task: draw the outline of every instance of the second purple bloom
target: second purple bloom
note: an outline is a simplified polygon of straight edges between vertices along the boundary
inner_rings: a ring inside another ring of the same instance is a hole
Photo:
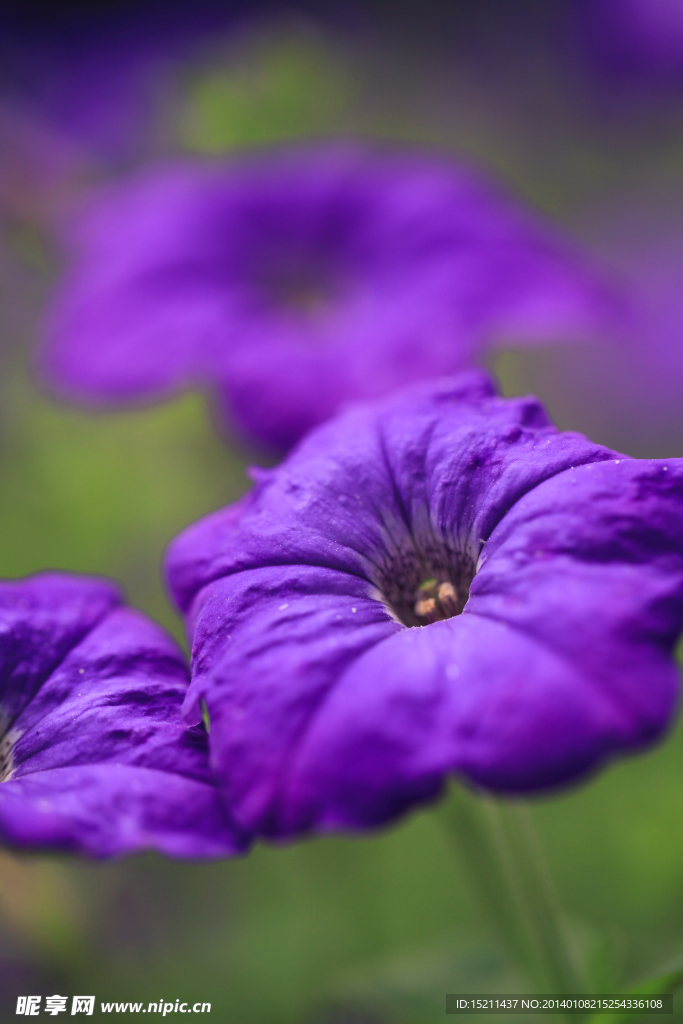
[[[568,339],[604,328],[614,313],[613,300],[593,272],[541,221],[472,172],[446,156],[339,144],[239,158],[222,164],[173,164],[99,196],[72,232],[73,263],[49,317],[42,369],[54,386],[73,398],[101,404],[160,398],[185,386],[215,385],[228,422],[262,445],[281,452],[352,399],[375,397],[411,381],[454,372],[473,360],[482,348],[497,341],[541,342]]]
[[[683,460],[635,460],[619,455],[575,433],[559,433],[535,398],[499,399],[485,375],[474,372],[448,381],[422,383],[375,404],[360,406],[315,431],[275,470],[258,473],[256,488],[238,503],[189,528],[172,546],[168,566],[172,589],[193,633],[192,680],[186,703],[195,716],[200,698],[210,709],[212,759],[234,823],[251,835],[286,837],[310,829],[367,828],[386,822],[417,802],[436,796],[451,772],[496,792],[525,793],[572,781],[617,754],[636,750],[660,737],[677,707],[678,677],[671,651],[683,625]]]

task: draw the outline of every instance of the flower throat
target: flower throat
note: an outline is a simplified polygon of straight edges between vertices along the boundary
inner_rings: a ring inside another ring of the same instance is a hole
[[[388,605],[393,615],[405,625],[411,627],[422,626],[456,616],[462,612],[469,597],[469,588],[475,573],[475,564],[471,558],[461,553],[441,552],[439,557],[428,560],[419,559],[414,555],[402,558],[400,569],[391,573],[382,573],[380,589],[384,603]],[[425,562],[432,568],[431,572],[425,570]]]

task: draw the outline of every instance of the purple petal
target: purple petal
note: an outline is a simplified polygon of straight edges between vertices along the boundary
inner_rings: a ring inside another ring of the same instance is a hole
[[[203,697],[211,715],[212,757],[223,779],[231,812],[242,828],[267,830],[277,814],[278,794],[292,754],[311,720],[346,667],[368,649],[401,628],[378,600],[373,587],[359,577],[313,566],[286,566],[242,572],[216,582],[202,592],[197,613],[199,623],[195,639],[193,681],[188,700],[193,703]]]
[[[0,679],[0,836],[12,844],[64,849],[102,857],[150,847],[178,856],[218,856],[237,852],[244,845],[227,820],[209,770],[206,732],[199,728],[188,729],[180,719],[180,708],[187,690],[187,668],[182,653],[162,630],[139,613],[121,606],[120,594],[107,582],[47,573],[22,581],[0,583]]]
[[[113,763],[109,764],[88,764],[37,772],[3,784],[0,790],[0,834],[4,841],[21,848],[55,849],[101,858],[154,849],[174,857],[190,858],[223,857],[241,852],[245,847],[235,832],[231,834],[226,824],[225,811],[214,787],[177,773]]]
[[[536,398],[504,400],[496,397],[491,382],[483,372],[473,371],[452,379],[415,385],[377,405],[359,407],[309,435],[280,468],[265,476],[251,495],[189,528],[171,546],[166,569],[174,599],[187,612],[196,592],[212,580],[242,569],[275,564],[312,564],[348,572],[379,582],[392,557],[410,557],[413,531],[423,531],[430,545],[470,548],[475,562],[482,542],[513,501],[542,480],[572,465],[613,457],[613,453],[578,434],[558,432]]]
[[[403,631],[390,640],[374,647],[337,680],[330,698],[314,718],[281,784],[279,830],[286,835],[309,829],[365,828],[383,824],[415,804],[438,795],[448,774],[456,774],[490,790],[523,792],[566,782],[593,765],[597,730],[608,731],[610,707],[603,707],[574,665],[559,658],[554,651],[496,621],[465,614],[457,618]]]
[[[123,601],[119,589],[108,582],[47,573],[18,582],[0,582],[0,660],[3,666],[0,681],[0,705],[4,720],[12,722],[34,696],[45,680],[71,650],[103,619]]]
[[[663,463],[626,460],[585,466],[562,473],[533,490],[503,519],[482,551],[483,566],[473,580],[469,601],[461,617],[406,631],[373,647],[338,678],[332,694],[316,717],[290,768],[280,796],[280,829],[359,827],[387,820],[425,794],[438,792],[446,772],[461,773],[477,784],[499,792],[523,792],[571,781],[614,755],[642,748],[659,737],[670,721],[678,702],[678,672],[670,654],[683,624],[683,459]]]

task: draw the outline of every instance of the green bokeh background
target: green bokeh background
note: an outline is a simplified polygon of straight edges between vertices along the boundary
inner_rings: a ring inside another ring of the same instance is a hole
[[[211,1001],[212,1019],[240,1024],[440,1020],[447,990],[501,991],[524,984],[487,927],[436,805],[375,836],[314,839],[282,848],[260,847],[241,860],[209,864],[175,863],[150,854],[109,865],[0,852],[0,1005],[12,1021],[17,993],[94,993],[100,1001]],[[585,98],[586,85],[549,66],[548,53],[522,35],[511,48],[504,33],[479,27],[479,51],[446,48],[438,27],[400,7],[400,18],[378,13],[360,36],[307,20],[265,22],[226,41],[210,61],[181,69],[173,97],[159,114],[161,153],[181,149],[210,154],[311,135],[356,134],[434,143],[482,161],[580,237],[586,210],[615,189],[675,181],[683,163],[680,106],[631,108],[618,126],[599,117]],[[187,393],[156,407],[106,413],[70,409],[45,391],[31,368],[43,310],[62,267],[44,232],[25,218],[10,218],[4,230],[0,263],[2,366],[0,390],[0,576],[11,577],[51,568],[106,575],[121,581],[130,599],[182,639],[180,624],[166,599],[159,570],[165,546],[183,526],[245,492],[245,465],[259,457],[218,434],[205,396]],[[601,967],[605,990],[639,980],[683,949],[683,730],[680,726],[652,753],[615,764],[581,787],[533,802],[535,820],[577,939]],[[682,455],[683,439],[675,424],[661,428],[628,420],[628,431],[584,396],[596,363],[592,349],[560,347],[543,350],[508,350],[490,359],[506,393],[539,392],[563,426],[641,455]]]

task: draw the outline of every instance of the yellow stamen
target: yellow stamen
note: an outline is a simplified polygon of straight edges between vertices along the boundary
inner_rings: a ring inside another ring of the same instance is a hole
[[[415,604],[414,610],[416,615],[420,617],[425,617],[429,615],[434,611],[436,604],[435,598],[429,598],[427,599],[422,599]]]
[[[450,600],[457,601],[457,592],[450,582],[444,582],[439,585],[437,592],[437,596],[440,601]]]

